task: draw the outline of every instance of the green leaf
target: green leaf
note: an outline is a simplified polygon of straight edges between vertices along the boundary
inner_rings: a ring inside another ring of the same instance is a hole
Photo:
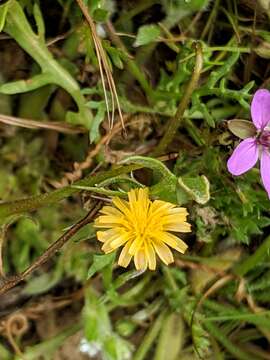
[[[104,22],[108,19],[109,13],[107,10],[98,8],[94,11],[93,16],[94,20],[98,22]]]
[[[41,69],[41,74],[33,77],[32,79],[24,81],[19,81],[1,86],[0,91],[8,94],[12,94],[20,92],[24,92],[36,89],[47,84],[54,84],[59,86],[66,90],[72,97],[76,103],[78,110],[77,123],[83,124],[86,128],[90,128],[92,116],[91,111],[85,108],[85,99],[81,93],[79,85],[75,79],[70,74],[57,60],[55,60],[52,54],[48,49],[45,40],[42,35],[45,31],[42,16],[37,5],[34,9],[34,14],[40,36],[37,36],[27,18],[21,5],[18,1],[12,0],[9,5],[4,28],[5,32],[8,34],[37,62]]]
[[[26,286],[23,291],[23,294],[30,295],[35,295],[44,293],[48,291],[57,284],[60,280],[62,276],[62,271],[60,267],[59,267],[52,273],[44,273],[41,275],[33,278],[28,281]]]
[[[140,27],[135,41],[134,44],[135,48],[136,47],[148,44],[156,40],[160,34],[160,29],[157,25],[153,24],[149,25],[145,25]]]
[[[151,169],[157,172],[164,178],[170,178],[174,177],[174,173],[173,175],[170,170],[160,161],[154,158],[141,156],[130,156],[121,161],[122,164],[129,163],[133,163],[142,165],[147,168]]]
[[[42,15],[40,8],[37,3],[34,4],[33,13],[36,23],[38,32],[38,36],[43,40],[45,41],[45,27]]]
[[[194,200],[198,203],[200,204],[204,204],[208,202],[210,198],[210,191],[209,193],[210,185],[208,180],[204,175],[192,178],[188,178],[180,177],[178,179],[178,183],[181,188],[182,189]]]
[[[94,293],[92,289],[88,289],[86,293],[85,300],[85,304],[83,314],[84,312],[84,330],[85,336],[88,341],[97,341],[102,344],[104,338],[110,335],[111,331],[111,326],[110,321],[106,307],[103,303],[98,301],[96,294]]]
[[[157,184],[151,187],[150,191],[153,196],[161,199],[165,201],[168,201],[173,203],[177,203],[176,192],[177,182],[177,178],[162,162],[154,158],[139,156],[132,156],[123,160],[122,163],[134,163],[142,165],[147,168],[152,169],[159,177]]]
[[[99,105],[97,112],[93,120],[93,121],[90,132],[90,141],[91,143],[96,141],[99,137],[99,127],[101,123],[104,119],[106,111],[106,107],[105,102],[100,102]]]
[[[16,94],[31,91],[44,86],[48,84],[53,82],[53,81],[52,77],[48,74],[47,73],[43,73],[43,74],[36,75],[32,78],[27,80],[20,80],[7,83],[4,84],[0,86],[0,93],[7,94]]]
[[[0,33],[3,29],[5,24],[7,12],[8,12],[8,8],[10,3],[10,1],[9,1],[3,5],[0,6]]]
[[[13,358],[13,357],[6,347],[3,346],[5,345],[0,344],[0,350],[1,356],[1,360],[12,360]]]
[[[115,252],[111,253],[102,255],[94,255],[93,258],[93,263],[90,268],[88,272],[88,279],[90,278],[96,273],[101,270],[110,265],[114,262],[115,256]]]
[[[121,50],[115,48],[110,46],[107,46],[105,47],[114,65],[121,70],[122,70],[124,66],[121,57],[122,53]]]
[[[159,338],[155,353],[154,360],[176,360],[180,359],[179,353],[183,345],[185,339],[184,328],[184,323],[183,319],[181,315],[176,313],[172,313],[165,317]]]

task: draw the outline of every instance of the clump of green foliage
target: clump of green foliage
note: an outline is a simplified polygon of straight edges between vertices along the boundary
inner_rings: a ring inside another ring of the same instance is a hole
[[[250,119],[250,103],[254,92],[260,87],[269,88],[269,7],[267,1],[253,2],[207,0],[163,0],[125,1],[121,0],[67,1],[9,0],[0,6],[1,54],[0,65],[0,120],[1,124],[0,203],[1,234],[0,239],[0,289],[17,274],[22,273],[94,205],[101,200],[106,202],[114,195],[125,197],[130,188],[147,185],[152,197],[188,207],[193,232],[184,239],[190,248],[185,255],[175,255],[176,263],[168,267],[160,265],[157,271],[137,272],[131,265],[127,270],[117,267],[115,253],[104,255],[100,250],[92,222],[82,228],[56,253],[49,257],[17,286],[0,296],[0,360],[23,359],[82,359],[84,353],[96,359],[117,360],[269,359],[270,337],[269,313],[270,285],[269,258],[270,239],[268,232],[270,223],[269,200],[262,186],[258,169],[254,168],[245,175],[236,178],[227,173],[226,162],[238,140],[227,128],[227,119]],[[116,104],[109,85],[109,74],[113,77],[125,124],[122,130],[121,118],[116,111],[112,127],[109,122],[115,111]],[[98,52],[94,35],[83,9],[90,15],[103,50]],[[101,72],[101,57],[108,67]]]

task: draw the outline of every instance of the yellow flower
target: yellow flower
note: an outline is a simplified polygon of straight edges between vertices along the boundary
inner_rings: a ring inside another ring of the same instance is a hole
[[[104,206],[101,210],[101,215],[95,220],[95,227],[107,229],[103,231],[97,231],[97,237],[99,241],[103,242],[102,250],[106,253],[110,253],[119,247],[124,246],[120,254],[118,262],[120,266],[127,267],[134,255],[134,262],[137,270],[145,270],[148,266],[150,270],[156,270],[156,254],[167,265],[174,261],[173,255],[168,245],[181,253],[186,252],[187,246],[181,239],[169,232],[190,232],[190,224],[186,222],[187,212],[185,208],[178,207],[168,202],[158,200],[150,201],[147,188],[131,190],[128,194],[129,202],[116,197],[112,201],[114,206]]]

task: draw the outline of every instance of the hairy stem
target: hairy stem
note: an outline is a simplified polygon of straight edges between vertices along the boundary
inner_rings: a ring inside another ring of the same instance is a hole
[[[43,206],[46,206],[54,204],[69,196],[73,195],[81,190],[72,186],[67,186],[60,189],[55,190],[51,192],[31,197],[24,199],[17,200],[0,204],[0,219],[14,214],[27,212],[28,211],[33,211]],[[74,183],[73,185],[84,186],[94,186],[107,179],[123,174],[128,173],[135,170],[143,167],[142,165],[136,164],[134,165],[122,166],[116,169],[85,177],[85,178]]]

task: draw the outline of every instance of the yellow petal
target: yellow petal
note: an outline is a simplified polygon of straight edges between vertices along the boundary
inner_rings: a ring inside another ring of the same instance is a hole
[[[124,247],[121,252],[118,260],[118,264],[123,267],[127,267],[129,264],[132,258],[132,255],[129,254],[129,249],[132,243],[133,242],[127,242],[125,246]]]
[[[170,222],[172,223],[168,223],[164,224],[164,231],[168,231],[183,232],[190,232],[191,230],[191,225],[189,223],[185,222]]]
[[[174,208],[176,206],[172,204],[164,201],[159,200],[155,200],[151,205],[152,205],[151,207],[152,215],[155,215],[161,212],[166,212]]]
[[[183,213],[179,213],[181,214],[172,214],[166,215],[162,217],[162,220],[164,223],[169,222],[182,222],[186,221],[187,215]]]
[[[162,241],[179,252],[184,254],[188,247],[186,243],[182,240],[180,239],[176,236],[172,234],[164,232],[163,232],[159,234],[158,238],[161,242]]]
[[[116,239],[111,242],[111,247],[115,249],[121,246],[131,239],[132,238],[132,234],[128,233],[120,235],[117,239]]]
[[[155,252],[152,245],[150,244],[145,244],[145,252],[148,263],[149,269],[151,270],[155,270],[156,268],[156,257]]]
[[[96,235],[98,240],[102,242],[108,241],[110,238],[115,236],[117,232],[117,230],[115,229],[108,229],[110,230],[102,231],[97,231]]]
[[[106,253],[116,250],[119,246],[121,246],[121,242],[120,240],[122,239],[121,237],[117,236],[111,238],[105,242],[104,243],[102,247],[102,250]],[[115,246],[114,244],[114,240],[115,242],[118,238],[119,239],[120,245],[118,245],[117,246],[117,242]],[[125,240],[124,243],[126,242]]]
[[[145,253],[146,252],[142,249],[141,249],[137,251],[134,256],[134,260],[135,266],[137,270],[145,270],[147,267],[147,261]]]
[[[130,211],[130,207],[128,202],[117,197],[115,197],[114,199],[113,197],[113,201],[112,199],[114,205],[123,213],[127,216],[129,216],[131,215]]]
[[[175,207],[169,210],[169,214],[187,215],[188,215],[187,209],[185,208],[179,207]]]
[[[138,189],[132,189],[132,190],[128,192],[129,205],[130,204],[131,206],[133,202],[134,203],[137,201]]]
[[[143,238],[139,236],[137,236],[132,242],[132,244],[129,250],[129,254],[133,256],[136,252],[137,251],[140,249],[143,243]]]
[[[155,250],[158,255],[163,262],[167,265],[173,262],[174,260],[173,255],[171,251],[168,246],[163,243],[158,241],[154,241],[153,244]]]
[[[111,206],[103,206],[103,207],[100,211],[101,214],[110,215],[112,215],[122,217],[123,215],[123,213],[117,209]]]

